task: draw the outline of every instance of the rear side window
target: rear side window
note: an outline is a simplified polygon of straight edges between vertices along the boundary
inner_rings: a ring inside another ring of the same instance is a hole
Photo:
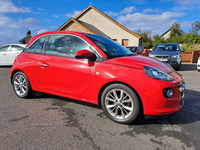
[[[10,52],[11,51],[21,51],[25,48],[18,46],[12,45]]]
[[[5,46],[0,48],[0,52],[7,51],[9,47],[10,46]]]
[[[90,47],[86,42],[79,38],[75,36],[67,35],[51,35],[49,39],[49,41],[46,53],[48,55],[58,56],[71,58],[75,58],[75,56],[76,52],[83,49],[90,50]]]
[[[37,40],[27,49],[26,48],[24,52],[33,53],[41,53],[42,50],[45,42],[45,37],[41,37],[41,38]]]

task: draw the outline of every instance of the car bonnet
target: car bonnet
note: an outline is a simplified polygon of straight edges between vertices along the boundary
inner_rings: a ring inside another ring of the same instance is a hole
[[[141,69],[143,69],[144,66],[149,66],[154,68],[157,69],[161,70],[167,73],[169,73],[173,71],[173,68],[166,64],[157,60],[150,58],[142,56],[138,56],[139,55],[135,56],[131,56],[119,57],[113,59],[113,60],[116,65],[120,65],[130,67]]]

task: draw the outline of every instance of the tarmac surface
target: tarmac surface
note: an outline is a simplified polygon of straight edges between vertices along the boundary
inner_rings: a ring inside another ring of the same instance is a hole
[[[37,92],[31,99],[21,99],[16,96],[10,83],[10,76],[9,76],[11,67],[0,67],[0,150],[23,149],[39,149],[43,150],[48,149],[75,150],[84,149],[88,150],[93,149],[101,149],[105,150],[118,149],[122,150],[139,149],[180,149],[200,149],[200,72],[197,72],[196,68],[196,64],[182,64],[181,69],[179,72],[184,76],[186,84],[185,97],[185,104],[181,110],[170,118],[166,119],[150,120],[146,120],[141,118],[137,120],[130,125],[124,125],[116,123],[107,118],[99,106],[65,98],[55,96]]]

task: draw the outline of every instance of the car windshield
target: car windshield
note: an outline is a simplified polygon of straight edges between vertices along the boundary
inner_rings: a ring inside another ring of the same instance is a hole
[[[133,52],[136,52],[137,48],[138,47],[125,47],[128,49]]]
[[[156,45],[156,47],[154,49],[154,51],[179,51],[179,46],[176,44],[170,44],[172,45],[168,44],[160,44]]]
[[[97,35],[85,34],[85,36],[86,36],[96,44],[108,57],[109,58],[121,57],[125,56],[129,56],[133,55],[132,52],[127,49],[119,44],[107,38]]]

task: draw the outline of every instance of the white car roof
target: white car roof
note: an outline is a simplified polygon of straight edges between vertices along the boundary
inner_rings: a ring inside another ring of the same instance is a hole
[[[8,44],[4,45],[0,46],[0,47],[12,45],[24,47],[25,49],[26,45],[27,44]]]

